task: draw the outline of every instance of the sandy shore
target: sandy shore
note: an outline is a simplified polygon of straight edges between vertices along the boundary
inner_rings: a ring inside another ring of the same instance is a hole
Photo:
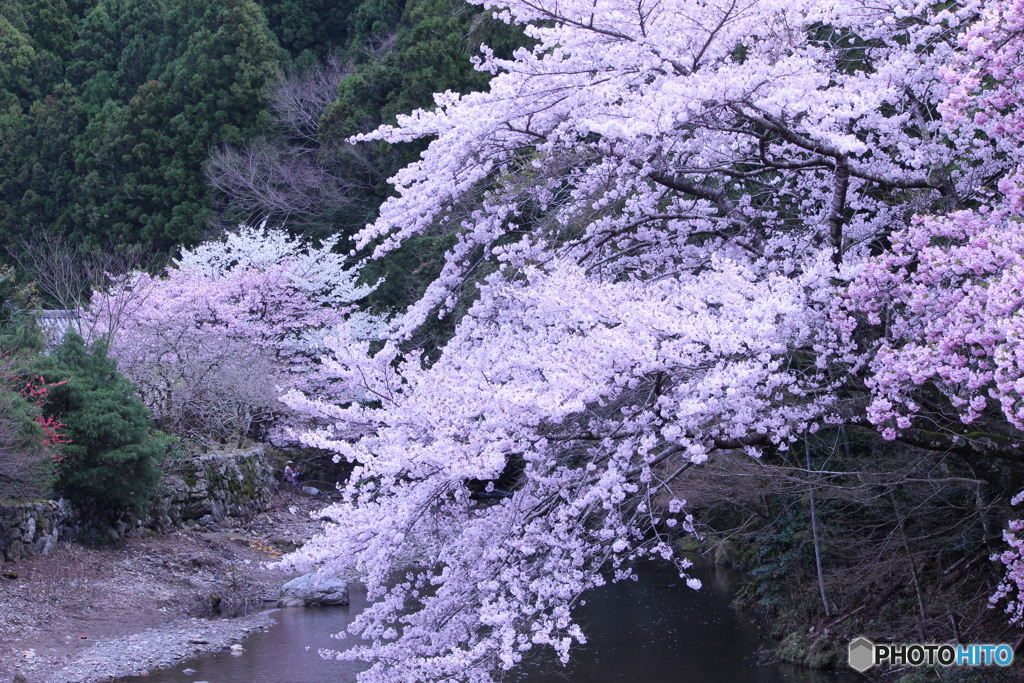
[[[324,504],[286,491],[273,501],[272,508],[243,527],[214,532],[179,531],[161,537],[130,540],[117,547],[98,549],[62,543],[49,556],[2,566],[17,573],[17,579],[0,578],[0,683],[17,680],[32,683],[86,683],[148,673],[152,670],[172,666],[201,653],[230,646],[255,630],[268,627],[273,620],[261,611],[274,605],[281,585],[292,577],[266,564],[316,532],[318,526],[308,514]]]

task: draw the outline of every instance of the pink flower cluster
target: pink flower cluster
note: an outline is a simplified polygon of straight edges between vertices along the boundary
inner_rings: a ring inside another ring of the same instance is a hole
[[[318,247],[279,230],[243,227],[237,232],[185,252],[159,278],[140,271],[127,275],[107,292],[96,292],[89,311],[100,329],[113,332],[111,351],[123,372],[136,383],[145,402],[165,429],[203,439],[236,437],[281,426],[287,411],[277,398],[289,387],[301,386],[308,390],[316,387],[317,359],[325,336],[336,333],[352,309],[352,303],[371,289],[356,286],[343,257],[332,252],[333,242]]]
[[[973,422],[994,400],[1010,423],[1024,430],[1024,300],[1024,177],[1015,174],[1000,181],[1000,202],[993,208],[957,212],[941,217],[915,217],[909,227],[891,236],[891,250],[868,262],[860,276],[850,285],[846,296],[871,324],[884,326],[884,337],[872,361],[868,385],[875,395],[867,413],[889,439],[910,426],[919,409],[913,391],[928,382],[936,385],[958,411],[964,423]]]
[[[1024,591],[1024,532],[1024,520],[1017,519],[1009,521],[1007,529],[1002,532],[1003,539],[1008,547],[1001,553],[992,556],[991,560],[1001,562],[1005,567],[1005,574],[996,591],[988,600],[993,608],[1004,599],[1007,603],[1004,610],[1009,616],[1009,623],[1019,624],[1024,617],[1024,600],[1020,599]],[[1011,503],[1017,506],[1024,498],[1024,491],[1014,497]]]

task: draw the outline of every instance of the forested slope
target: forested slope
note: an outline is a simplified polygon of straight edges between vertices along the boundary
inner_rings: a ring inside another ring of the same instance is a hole
[[[37,232],[63,233],[77,241],[142,244],[159,252],[194,243],[210,230],[211,220],[234,221],[255,217],[328,231],[361,227],[384,197],[384,179],[411,157],[382,149],[342,180],[353,186],[342,205],[307,207],[299,213],[257,203],[225,182],[226,196],[208,185],[204,168],[211,151],[272,144],[287,156],[312,151],[317,163],[333,174],[339,167],[352,168],[337,158],[340,136],[371,128],[411,108],[429,105],[433,91],[476,89],[487,79],[472,69],[469,58],[488,35],[478,10],[451,0],[334,3],[323,0],[230,0],[214,3],[192,0],[84,0],[11,0],[0,8],[0,239],[10,246]],[[271,108],[275,88],[308,80],[330,54],[339,68],[322,104],[326,115],[302,136],[283,129]]]

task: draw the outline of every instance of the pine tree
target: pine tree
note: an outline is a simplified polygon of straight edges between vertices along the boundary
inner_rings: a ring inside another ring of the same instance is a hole
[[[137,396],[136,388],[117,369],[116,362],[107,356],[107,344],[103,339],[87,346],[79,335],[70,331],[52,356],[40,358],[37,373],[50,383],[64,382],[50,390],[46,405],[47,414],[59,417],[71,442],[62,449],[63,463],[57,484],[59,492],[94,513],[107,514],[127,509],[140,514],[145,512],[158,484],[160,474],[157,467],[164,450],[161,440],[150,434],[151,418],[149,411]]]

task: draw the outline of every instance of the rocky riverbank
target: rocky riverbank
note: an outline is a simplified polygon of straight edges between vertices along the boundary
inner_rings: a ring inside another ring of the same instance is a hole
[[[271,501],[269,508],[243,527],[213,531],[183,530],[153,538],[131,539],[116,547],[92,548],[61,542],[46,556],[4,565],[0,571],[0,683],[16,680],[32,683],[72,683],[110,680],[173,665],[205,651],[223,648],[272,623],[270,616],[258,613],[276,602],[282,583],[293,577],[265,564],[308,539],[319,527],[309,514],[325,503],[284,490]]]
[[[0,561],[17,562],[50,552],[58,541],[105,537],[136,538],[185,528],[200,531],[208,531],[248,523],[258,512],[266,510],[278,485],[264,447],[258,446],[246,449],[184,454],[165,464],[161,484],[145,518],[140,519],[126,511],[111,525],[110,520],[100,520],[67,500],[0,503]]]

